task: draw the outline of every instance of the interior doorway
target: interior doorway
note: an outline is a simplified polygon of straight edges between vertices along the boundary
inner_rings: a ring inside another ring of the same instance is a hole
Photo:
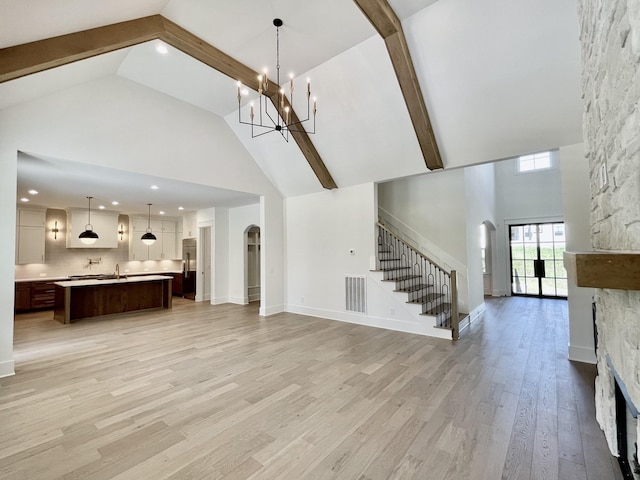
[[[196,283],[196,300],[201,301],[210,301],[211,297],[211,262],[212,230],[211,226],[206,226],[199,228],[198,257],[199,274]]]
[[[522,295],[542,297],[561,298],[567,298],[567,275],[563,261],[563,254],[566,248],[565,226],[563,222],[555,222],[551,223],[534,223],[509,226],[511,274],[511,295]]]
[[[261,253],[260,236],[260,227],[253,225],[247,229],[245,239],[246,237],[246,295],[248,302],[259,301],[261,296],[260,271],[260,257]]]
[[[481,256],[483,279],[483,292],[485,296],[493,296],[493,261],[494,255],[493,253],[496,235],[496,229],[492,222],[485,220],[480,226],[480,236]]]

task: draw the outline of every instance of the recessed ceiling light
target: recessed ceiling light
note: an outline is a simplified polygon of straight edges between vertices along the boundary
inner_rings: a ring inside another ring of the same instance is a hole
[[[150,188],[154,190],[156,190],[160,188],[156,185],[151,185],[151,186]]]
[[[26,202],[25,203],[30,201],[28,198],[24,197],[20,199],[22,202]]]
[[[164,211],[160,211],[159,213],[160,215],[164,215],[166,213]]]
[[[111,204],[115,206],[120,204],[119,203],[118,201],[117,201],[112,201]]]
[[[182,211],[183,209],[184,211],[184,207],[180,206],[179,205],[178,210]]]
[[[102,210],[106,208],[104,205],[99,205],[99,207],[98,208]]]
[[[27,192],[32,195],[36,195],[40,192],[36,191],[38,190],[32,189]]]
[[[166,45],[164,43],[160,42],[158,42],[156,46],[156,48],[157,52],[164,55],[168,53],[168,49]]]

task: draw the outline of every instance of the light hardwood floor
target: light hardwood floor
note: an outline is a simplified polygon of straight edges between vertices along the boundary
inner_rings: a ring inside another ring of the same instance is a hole
[[[0,379],[0,478],[4,480],[75,479],[81,480],[240,479],[343,479],[366,480],[399,479],[439,480],[450,479],[618,479],[619,470],[594,419],[593,392],[594,367],[567,361],[567,324],[566,301],[513,298],[487,300],[487,313],[455,342],[289,314],[259,318],[256,306],[212,305],[175,299],[173,310],[61,325],[51,319],[51,312],[18,315],[16,319],[15,344],[16,376]]]

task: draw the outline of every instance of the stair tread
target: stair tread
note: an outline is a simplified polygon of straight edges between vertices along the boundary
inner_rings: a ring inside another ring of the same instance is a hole
[[[433,293],[421,297],[417,299],[407,302],[408,303],[414,303],[418,304],[431,303],[436,300],[443,297],[444,295],[445,294]]]
[[[386,279],[382,281],[386,281],[391,282],[391,281],[396,282],[411,280],[418,278],[420,278],[420,276],[418,275],[410,275],[408,276],[400,277],[392,279]]]
[[[381,268],[381,271],[386,271],[403,270],[411,270],[411,267],[394,267],[392,268]]]
[[[426,315],[433,316],[441,314],[446,314],[450,313],[451,309],[451,304],[449,303],[443,303],[429,310],[423,314],[421,315]]]
[[[411,293],[421,289],[428,288],[432,286],[433,285],[425,284],[416,284],[418,285],[414,285],[407,287],[403,288],[394,290],[394,292]],[[417,277],[412,277],[415,278],[419,278],[419,276],[415,276]],[[385,280],[388,281],[395,281],[393,280]]]

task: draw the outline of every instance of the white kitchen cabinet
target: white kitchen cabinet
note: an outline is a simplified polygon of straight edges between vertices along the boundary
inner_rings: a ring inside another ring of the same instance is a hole
[[[18,209],[17,214],[16,237],[16,264],[45,263],[46,209],[42,208],[37,209]]]
[[[137,217],[130,218],[130,226],[132,233],[130,240],[129,260],[158,260],[177,259],[179,258],[176,246],[176,219],[152,219],[149,223],[153,234],[158,238],[153,244],[148,246],[143,243],[141,238],[146,232],[148,222],[147,218]]]
[[[194,212],[183,215],[182,239],[191,238],[197,238],[197,224],[196,213]]]
[[[86,209],[74,209],[67,209],[67,221],[68,229],[66,237],[66,244],[67,248],[118,248],[118,232],[119,228],[118,219],[119,212],[101,210],[103,211],[91,211],[90,219],[94,231],[99,237],[94,244],[88,245],[81,242],[79,235],[84,231],[88,221],[88,213]]]

